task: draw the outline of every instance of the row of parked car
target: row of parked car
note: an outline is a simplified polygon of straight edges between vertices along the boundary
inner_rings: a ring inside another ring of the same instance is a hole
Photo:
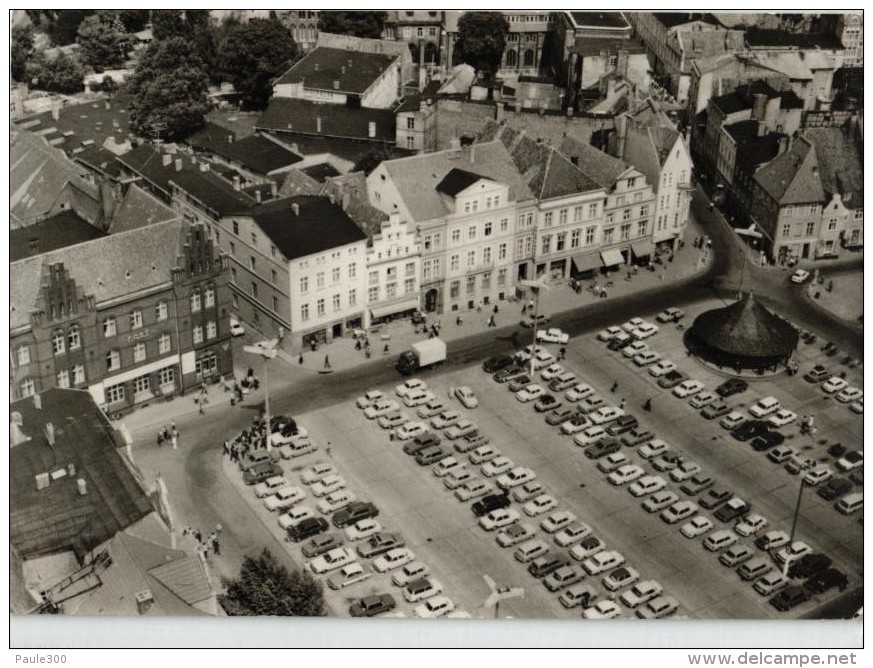
[[[863,414],[863,392],[860,388],[853,386],[843,377],[831,374],[823,365],[816,365],[803,376],[806,381],[819,386],[824,393],[835,397],[839,402],[849,405],[850,410],[859,414]]]

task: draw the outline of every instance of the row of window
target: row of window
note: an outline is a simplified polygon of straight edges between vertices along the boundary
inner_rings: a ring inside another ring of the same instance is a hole
[[[477,250],[469,250],[466,254],[466,260],[465,269],[472,269],[476,267],[479,256]],[[493,249],[489,246],[481,249],[481,265],[486,266],[492,264],[493,260],[492,253]],[[499,244],[497,248],[497,261],[503,261],[507,260],[508,243],[504,242]],[[456,272],[460,270],[460,254],[453,254],[450,258],[450,267],[451,271]]]
[[[398,266],[393,266],[391,267],[387,267],[385,272],[386,280],[390,282],[396,280],[398,276]],[[405,277],[410,277],[414,278],[416,274],[415,266],[414,262],[405,263],[404,272]],[[368,280],[369,285],[379,284],[379,271],[377,270],[369,271]]]
[[[105,358],[107,371],[116,371],[122,368],[120,350],[114,349],[107,352]],[[148,354],[147,342],[137,342],[133,347],[133,353],[134,363],[140,363],[146,361]],[[172,352],[172,343],[170,333],[162,333],[158,339],[158,354],[163,355]],[[197,342],[197,330],[201,329],[201,341],[202,339],[202,328],[198,326],[195,329],[195,342]],[[212,326],[213,331],[215,331],[215,322],[209,322]]]
[[[331,284],[335,285],[341,282],[341,267],[334,267],[331,271]],[[309,276],[301,276],[299,283],[300,294],[306,294],[309,290]],[[323,288],[325,285],[325,272],[317,272],[316,277],[316,288]],[[348,265],[348,280],[354,280],[356,277],[356,263],[352,263]]]
[[[466,241],[472,241],[476,240],[479,232],[479,225],[471,225],[467,227]],[[453,245],[461,243],[462,237],[462,228],[458,227],[451,231],[451,241]],[[492,236],[494,229],[494,222],[488,221],[482,225],[482,236],[487,237]],[[509,223],[508,219],[504,218],[499,223],[499,232],[503,234],[507,233]],[[425,236],[425,247],[428,248],[428,240],[431,235]],[[433,235],[438,237],[440,235]]]
[[[599,214],[599,203],[590,203],[587,207],[587,217],[585,216],[586,208],[582,205],[573,207],[573,218],[572,222],[577,223],[585,219],[589,219],[596,218]],[[558,211],[557,221],[559,225],[564,225],[568,223],[570,210],[567,207]],[[552,227],[555,219],[554,212],[550,211],[544,214],[543,220],[545,228]]]
[[[369,288],[368,289],[368,303],[378,302],[380,298],[380,286],[374,286]],[[392,282],[385,285],[386,298],[389,299],[397,296],[398,283]],[[415,292],[415,278],[411,278],[404,281],[404,290],[403,294],[411,294]]]
[[[806,236],[811,236],[815,235],[815,222],[807,222],[805,225],[805,236],[803,233],[803,225],[801,224],[784,223],[782,229],[782,236],[785,237],[792,236],[792,227],[793,229],[793,236],[797,237]]]
[[[480,201],[477,197],[476,199],[469,199],[464,202],[464,213],[469,213],[478,212]],[[489,196],[484,199],[484,209],[490,209],[499,207],[501,198],[498,194],[493,196]]]
[[[471,276],[466,279],[465,284],[466,295],[470,295],[476,292],[477,276]],[[483,291],[491,289],[492,271],[481,274],[480,284]],[[460,295],[460,291],[461,281],[451,281],[449,288],[450,299],[457,299]],[[507,279],[507,269],[503,268],[497,272],[497,286],[505,286]]]
[[[316,317],[323,317],[326,312],[326,300],[323,298],[318,298],[315,303]],[[311,316],[310,303],[303,303],[300,307],[300,316],[302,321],[308,321]],[[334,312],[340,311],[343,308],[341,294],[336,292],[332,297],[332,307]],[[355,307],[357,303],[357,293],[355,289],[351,289],[348,293],[348,307]]]

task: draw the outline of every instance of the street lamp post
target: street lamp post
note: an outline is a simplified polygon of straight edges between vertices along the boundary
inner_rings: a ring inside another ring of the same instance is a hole
[[[539,311],[539,301],[540,291],[544,289],[548,290],[549,286],[545,281],[545,274],[539,280],[523,280],[519,281],[520,285],[531,288],[534,293],[533,335],[532,350],[530,358],[530,376],[533,380],[535,369],[535,354],[537,350],[538,319]]]
[[[789,540],[788,545],[788,549],[794,542],[796,529],[799,518],[799,516],[803,494],[806,483],[804,476],[805,471],[809,468],[809,465],[804,465],[799,472],[800,478],[800,486],[794,511]],[[783,570],[783,574],[787,575],[791,560],[786,558]]]
[[[265,401],[266,447],[268,452],[272,451],[271,440],[271,423],[269,403],[269,392],[268,361],[276,357],[278,339],[274,339],[262,341],[250,346],[244,346],[244,352],[261,356],[263,360]]]
[[[519,587],[497,587],[496,582],[487,574],[482,577],[488,585],[492,592],[484,603],[486,607],[494,606],[495,619],[499,618],[499,606],[501,601],[505,599],[518,598],[524,598],[524,589]]]

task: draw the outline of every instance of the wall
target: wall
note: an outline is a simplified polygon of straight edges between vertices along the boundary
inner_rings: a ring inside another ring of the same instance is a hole
[[[855,112],[847,111],[808,111],[805,115],[802,124],[804,128],[829,127],[841,127],[847,122],[855,116]]]

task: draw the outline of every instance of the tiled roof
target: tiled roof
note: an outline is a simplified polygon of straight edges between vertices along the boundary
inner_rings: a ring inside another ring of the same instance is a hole
[[[106,236],[106,233],[84,220],[71,209],[66,209],[30,226],[11,230],[9,240],[9,257],[11,263],[21,259],[99,238]]]
[[[328,197],[312,196],[298,196],[284,200],[280,200],[264,205],[251,214],[258,225],[287,259],[291,260],[349,244],[366,238],[365,234],[361,231],[337,203],[332,204]],[[300,212],[295,215],[291,204],[297,204]]]
[[[710,103],[720,110],[725,114],[730,114],[745,110],[750,108],[750,104],[740,97],[735,92],[717,97],[710,98]]]
[[[242,139],[231,142],[214,143],[210,150],[215,153],[228,159],[257,174],[266,175],[274,171],[285,168],[300,161],[303,158],[278,143],[260,135],[251,135]]]
[[[79,285],[99,303],[165,283],[170,280],[188,225],[178,219],[119,234],[114,234],[15,262],[10,265],[10,329],[30,323],[30,313],[35,308],[43,273],[51,264],[62,263]]]
[[[348,138],[387,142],[394,142],[396,135],[396,124],[394,114],[391,110],[373,109],[366,108],[352,109],[341,105],[316,103],[305,100],[274,97],[256,123],[256,129],[320,136]],[[375,137],[370,137],[370,123],[375,123]],[[321,130],[319,133],[318,122],[321,118]]]
[[[620,175],[631,167],[628,164],[590,145],[568,136],[562,142],[559,149],[563,154],[571,158],[577,158],[577,167],[602,187],[607,188],[612,186]]]
[[[572,11],[567,13],[569,14],[577,26],[584,27],[621,28],[630,28],[629,24],[621,12]]]
[[[748,138],[738,143],[736,151],[736,165],[746,165],[753,173],[756,166],[769,162],[779,154],[780,137],[785,136],[775,133],[770,133],[760,137],[756,135]]]
[[[599,55],[601,51],[606,51],[611,54],[623,51],[629,54],[636,54],[645,53],[645,46],[638,39],[624,40],[618,40],[614,38],[600,38],[585,35],[576,37],[572,48],[572,52],[582,55],[589,55],[594,56]]]
[[[806,130],[804,134],[814,145],[820,168],[819,172],[824,190],[830,194],[840,194],[847,208],[856,209],[863,208],[864,195],[863,156],[851,133],[841,128],[814,128]]]
[[[836,36],[829,34],[792,33],[782,30],[766,30],[755,28],[749,28],[746,32],[746,42],[750,47],[786,46],[812,49],[818,47],[825,49],[844,49],[843,45]]]
[[[548,153],[548,158],[540,173],[530,184],[540,200],[546,200],[599,189],[600,186],[587,176],[568,159],[552,147]]]
[[[193,605],[210,597],[214,594],[199,558],[194,555],[187,555],[170,562],[151,568],[148,573],[188,605]]]
[[[122,459],[111,435],[112,428],[87,391],[54,389],[40,393],[41,408],[37,410],[31,397],[10,404],[10,410],[21,415],[21,430],[30,440],[10,448],[10,540],[21,557],[28,558],[73,550],[80,556],[141,519],[153,511],[150,501]],[[37,490],[35,475],[67,468],[71,464],[75,472],[53,480],[46,488]],[[43,431],[49,422],[54,427],[54,446],[50,445]],[[85,480],[85,495],[79,493],[77,479]]]
[[[811,141],[801,136],[788,150],[757,171],[754,178],[771,197],[781,205],[786,205],[823,202],[826,198],[819,173],[816,151]]]
[[[442,20],[440,11],[417,11],[409,10],[407,11],[388,11],[385,20],[386,24],[396,23],[403,24],[425,24],[430,23],[438,26]]]
[[[758,136],[758,121],[750,119],[736,122],[728,125],[722,127],[735,141],[740,142]]]
[[[209,121],[207,121],[203,127],[185,139],[184,143],[196,149],[207,150],[212,150],[214,146],[221,144],[225,144],[236,139],[236,133],[232,130],[222,125]]]
[[[657,153],[660,164],[663,166],[676,142],[680,135],[674,128],[661,126],[647,128],[649,136]]]
[[[451,197],[455,197],[461,192],[480,180],[490,178],[462,169],[451,169],[445,176],[436,186],[436,190]]]
[[[800,52],[765,52],[754,53],[754,57],[757,62],[766,67],[783,73],[788,76],[790,80],[808,81],[814,78],[812,73],[806,63]]]
[[[373,53],[366,53],[319,46],[292,66],[280,77],[275,81],[275,85],[303,83],[305,88],[336,91],[344,93],[363,94],[397,60],[396,56]]]
[[[676,33],[676,38],[682,46],[687,57],[694,58],[703,58],[725,53],[741,51],[744,47],[743,32],[738,30],[705,30],[701,31],[691,30],[681,30]]]
[[[380,232],[382,222],[389,218],[386,214],[369,203],[366,178],[362,171],[356,171],[327,179],[322,188],[321,195],[328,195],[333,194],[337,200],[344,203],[346,212],[349,216],[369,238]]]
[[[177,219],[179,215],[169,207],[152,195],[135,184],[131,184],[124,198],[114,212],[109,229],[110,234],[116,234],[167,221]]]
[[[119,176],[120,168],[116,160],[117,155],[111,151],[102,147],[96,146],[90,146],[72,155],[74,160],[88,167],[94,171],[101,173],[113,178]]]
[[[293,168],[283,175],[284,179],[278,190],[278,194],[280,198],[298,195],[318,195],[323,185],[299,169]]]
[[[340,173],[334,166],[327,162],[306,167],[301,170],[308,176],[321,183],[327,178],[340,175]]]
[[[669,29],[670,28],[695,21],[701,21],[716,25],[720,25],[715,16],[707,12],[700,13],[678,12],[655,12],[654,15],[660,23]]]

